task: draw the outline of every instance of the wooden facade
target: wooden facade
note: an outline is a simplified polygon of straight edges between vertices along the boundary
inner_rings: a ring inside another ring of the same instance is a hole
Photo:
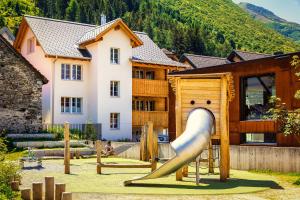
[[[265,58],[234,63],[204,68],[200,68],[184,72],[187,74],[197,74],[214,73],[231,72],[233,76],[234,86],[236,90],[236,96],[230,104],[229,106],[230,120],[229,126],[230,132],[230,143],[234,145],[241,145],[241,134],[246,133],[260,133],[269,134],[276,133],[276,146],[300,146],[300,136],[286,136],[278,132],[278,127],[275,121],[262,119],[258,120],[241,120],[241,78],[269,74],[274,74],[275,78],[276,96],[281,98],[284,103],[286,104],[289,109],[293,109],[300,108],[300,100],[295,99],[294,95],[297,89],[300,89],[300,82],[295,75],[290,64],[294,55],[300,56],[300,53],[295,53],[293,54],[287,54],[279,56],[272,56]],[[175,121],[172,121],[170,127],[175,126]],[[174,139],[174,136],[170,137]]]
[[[168,129],[169,125],[169,117],[170,103],[169,99],[170,85],[167,79],[167,75],[169,71],[174,70],[178,70],[178,67],[162,65],[155,64],[151,64],[139,63],[133,62],[133,66],[132,93],[133,104],[132,119],[132,124],[133,128],[135,134],[141,132],[141,127],[145,125],[149,121],[153,121],[154,130],[160,132],[164,129]],[[172,111],[175,107],[171,107]],[[149,108],[149,104],[152,103]]]

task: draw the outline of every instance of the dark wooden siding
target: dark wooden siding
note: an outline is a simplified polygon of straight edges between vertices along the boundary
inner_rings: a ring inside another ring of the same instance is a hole
[[[275,122],[266,120],[254,121],[241,121],[240,112],[240,78],[245,77],[274,73],[276,77],[276,95],[282,99],[286,104],[289,109],[300,108],[300,100],[296,100],[294,97],[296,90],[300,88],[300,82],[295,75],[290,65],[292,58],[290,55],[282,58],[270,58],[257,60],[249,62],[244,62],[233,64],[200,69],[195,70],[195,73],[209,73],[228,72],[232,72],[234,79],[234,84],[236,92],[236,96],[230,104],[230,141],[232,145],[240,145],[240,134],[248,132],[266,133],[279,132]],[[277,146],[300,146],[300,136],[285,136],[279,133],[277,135]],[[169,121],[169,126],[175,126],[175,121]]]

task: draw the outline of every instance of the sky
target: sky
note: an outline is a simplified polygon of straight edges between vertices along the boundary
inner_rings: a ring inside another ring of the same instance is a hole
[[[296,22],[300,24],[300,0],[232,0],[236,3],[242,2],[246,2],[251,3],[258,6],[261,6],[271,11],[277,15],[278,16],[282,18],[292,22]]]

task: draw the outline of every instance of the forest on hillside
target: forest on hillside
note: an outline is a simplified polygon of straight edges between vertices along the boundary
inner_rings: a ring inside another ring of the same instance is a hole
[[[105,14],[108,20],[112,20],[116,18],[120,17],[134,30],[146,32],[160,47],[175,51],[179,55],[185,52],[207,55],[222,56],[226,56],[233,49],[237,49],[265,53],[272,53],[278,51],[290,52],[300,50],[300,46],[289,39],[266,27],[261,23],[256,21],[247,13],[237,5],[230,0],[212,0],[208,1],[200,0],[157,0],[153,1],[149,0],[1,0],[0,5],[0,26],[7,26],[16,33],[23,14],[40,16],[94,24],[100,24],[100,18],[101,14]]]

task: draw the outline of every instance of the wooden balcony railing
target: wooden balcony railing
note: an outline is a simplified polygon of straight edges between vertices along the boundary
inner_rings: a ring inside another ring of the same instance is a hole
[[[166,111],[133,111],[132,114],[132,125],[135,126],[143,126],[148,121],[152,121],[153,123],[154,127],[160,127],[167,128],[168,126],[168,112]]]
[[[133,96],[140,96],[159,97],[168,97],[168,82],[165,80],[156,80],[138,79],[131,79],[133,80],[132,84],[133,92],[132,90]]]

